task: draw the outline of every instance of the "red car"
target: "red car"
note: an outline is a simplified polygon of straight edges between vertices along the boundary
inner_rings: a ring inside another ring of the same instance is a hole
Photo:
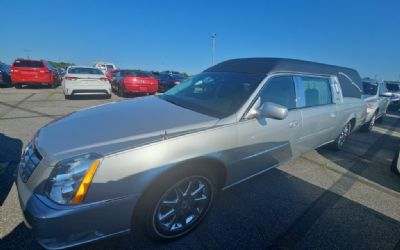
[[[158,89],[158,81],[152,74],[152,73],[140,70],[119,70],[116,74],[111,83],[112,88],[118,95],[122,97],[129,93],[151,94],[155,94]]]
[[[117,69],[113,70],[111,70],[107,71],[106,76],[110,83],[111,83],[114,77],[115,77],[119,70]]]
[[[17,59],[16,59],[11,67],[11,79],[12,83],[16,88],[20,88],[24,85],[39,84],[44,84],[54,88],[56,88],[59,82],[59,78],[58,73],[47,61],[43,60],[18,59]]]

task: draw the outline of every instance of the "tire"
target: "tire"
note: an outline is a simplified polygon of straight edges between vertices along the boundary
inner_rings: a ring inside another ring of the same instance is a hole
[[[397,168],[397,164],[399,156],[399,152],[396,152],[396,154],[392,162],[391,167],[391,171],[396,174],[399,175],[400,175],[400,174]]]
[[[204,218],[212,206],[214,202],[217,191],[217,183],[215,178],[212,174],[205,170],[199,169],[191,169],[187,171],[171,171],[156,181],[156,185],[154,185],[145,193],[136,210],[136,214],[133,224],[136,229],[132,231],[140,238],[144,236],[149,239],[155,241],[169,241],[185,235],[194,229]]]
[[[49,85],[49,88],[54,89],[56,89],[58,85],[57,82],[53,82],[53,83]]]
[[[21,89],[22,88],[22,84],[17,83],[15,84],[14,85],[16,89]]]
[[[122,85],[119,85],[117,90],[118,92],[118,96],[121,97],[125,97],[125,93]]]
[[[370,132],[372,131],[374,126],[375,126],[376,116],[376,114],[374,114],[369,122],[364,125],[363,124],[362,131],[366,132]]]
[[[111,94],[107,94],[106,97],[106,99],[111,99],[112,95]]]
[[[65,95],[65,100],[71,100],[72,98],[72,96],[70,95]]]
[[[347,122],[338,136],[335,140],[331,145],[332,145],[333,150],[338,151],[342,150],[343,148],[343,146],[347,138],[350,134],[351,132],[352,126],[350,122]]]

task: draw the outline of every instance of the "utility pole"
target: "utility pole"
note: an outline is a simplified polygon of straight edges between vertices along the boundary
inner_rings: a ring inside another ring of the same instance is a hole
[[[215,59],[215,47],[216,37],[216,33],[214,33],[211,35],[212,45],[212,65],[214,65]]]
[[[29,49],[25,49],[24,51],[26,54],[28,59],[30,59],[30,54],[29,53],[33,51]]]

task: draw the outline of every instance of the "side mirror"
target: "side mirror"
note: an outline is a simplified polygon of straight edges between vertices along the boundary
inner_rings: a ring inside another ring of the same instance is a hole
[[[393,95],[393,93],[389,92],[385,92],[379,95],[382,97],[392,97]]]
[[[266,102],[259,108],[258,108],[257,112],[259,116],[273,118],[273,119],[282,120],[286,118],[288,114],[288,109],[284,106],[270,102]]]

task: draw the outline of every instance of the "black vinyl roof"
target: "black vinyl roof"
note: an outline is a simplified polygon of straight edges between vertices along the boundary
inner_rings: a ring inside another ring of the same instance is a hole
[[[342,88],[343,96],[348,97],[356,97],[360,98],[362,93],[362,82],[361,78],[356,70],[349,68],[313,62],[294,59],[276,58],[242,58],[240,59],[233,59],[222,62],[207,69],[203,72],[235,72],[255,74],[266,75],[273,73],[284,72],[291,72],[321,75],[336,75],[338,78]]]

